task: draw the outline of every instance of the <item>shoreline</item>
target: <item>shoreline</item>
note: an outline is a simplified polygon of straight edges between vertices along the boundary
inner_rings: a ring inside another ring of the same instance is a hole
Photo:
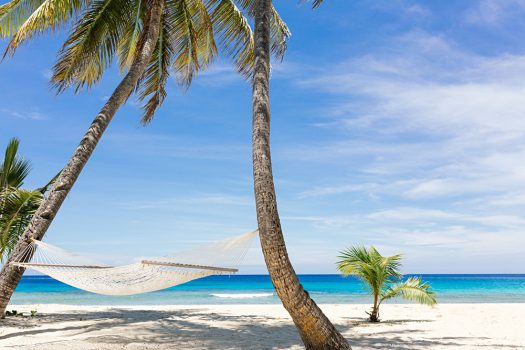
[[[0,323],[0,344],[7,349],[40,349],[61,350],[72,349],[103,350],[130,349],[134,350],[158,349],[302,349],[301,343],[291,320],[282,306],[275,304],[167,305],[129,305],[125,306],[44,304],[14,305],[8,307],[24,313],[37,308],[37,317],[10,317]],[[380,313],[383,322],[376,324],[367,323],[365,311],[370,309],[370,304],[320,304],[321,308],[350,342],[354,349],[477,349],[481,347],[493,349],[523,349],[525,345],[525,335],[522,330],[525,303],[490,303],[440,304],[434,308],[413,304],[384,304]]]

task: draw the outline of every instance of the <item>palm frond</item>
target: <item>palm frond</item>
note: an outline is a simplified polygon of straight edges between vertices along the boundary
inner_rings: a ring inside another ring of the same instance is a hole
[[[345,276],[353,275],[364,282],[370,288],[373,293],[378,293],[381,286],[381,281],[378,277],[377,262],[377,258],[375,255],[376,250],[370,249],[370,250],[363,247],[353,247],[342,252],[340,256],[337,265],[338,270]]]
[[[196,73],[207,66],[213,59],[216,55],[217,51],[213,35],[213,26],[212,21],[204,4],[201,0],[168,0],[167,7],[171,9],[169,19],[172,25],[173,33],[175,58],[171,66],[177,74],[177,79],[180,85],[187,87],[191,84],[193,78]]]
[[[198,54],[201,65],[201,69],[207,68],[213,61],[217,55],[218,51],[215,39],[213,24],[211,16],[205,3],[203,0],[192,0],[195,2],[196,12],[196,21],[198,24],[199,37]]]
[[[312,7],[315,8],[319,7],[324,1],[325,0],[302,0],[300,1],[304,3],[311,2],[312,2]]]
[[[11,37],[33,12],[41,5],[44,0],[12,0],[0,6],[0,38]]]
[[[232,58],[238,71],[245,77],[250,77],[253,66],[254,52],[253,32],[246,18],[241,11],[232,0],[210,0],[207,5],[210,8],[212,21],[216,35],[218,35],[221,48]]]
[[[276,58],[282,59],[287,49],[287,40],[291,37],[291,33],[287,25],[282,19],[272,4],[272,15],[270,23],[270,31],[271,47],[271,51]]]
[[[433,305],[437,304],[435,292],[431,291],[428,283],[423,282],[421,278],[417,277],[409,277],[406,281],[394,284],[381,294],[380,302],[391,298],[398,297],[398,296],[410,301],[414,301],[421,304],[429,305]]]
[[[290,37],[291,33],[288,27],[275,8],[272,3],[270,23],[270,46],[272,54],[278,59],[282,59],[284,55],[287,48],[287,41]],[[240,7],[245,12],[247,16],[253,19],[255,16],[254,12],[256,0],[236,0]]]
[[[41,187],[36,189],[35,191],[37,191],[43,194],[44,195],[51,187],[55,183],[59,176],[61,172],[61,171],[57,173],[48,183]]]
[[[402,275],[400,271],[402,255],[400,254],[388,257],[383,257],[378,253],[377,253],[381,258],[380,262],[381,266],[381,270],[384,271],[385,277],[385,282],[392,282],[396,281],[400,279]]]
[[[324,1],[325,0],[313,0],[313,7],[316,8],[320,6]]]
[[[15,138],[10,140],[6,149],[3,161],[0,165],[0,190],[7,188],[8,186],[13,187],[18,187],[22,186],[25,179],[30,171],[31,167],[29,162],[18,156],[19,140]]]
[[[117,52],[118,52],[119,64],[121,71],[123,72],[130,67],[136,57],[137,53],[138,44],[140,40],[142,32],[144,20],[143,18],[147,10],[145,0],[136,0],[133,6],[133,11],[131,20],[124,30],[121,41],[119,42]]]
[[[88,0],[46,0],[41,2],[39,6],[32,9],[31,13],[23,23],[16,26],[11,26],[10,31],[16,30],[6,50],[5,55],[12,55],[22,42],[30,39],[36,34],[41,34],[46,31],[55,29],[75,15],[80,9],[84,7]],[[20,20],[25,17],[19,17]]]
[[[149,99],[143,108],[144,112],[142,119],[143,124],[149,123],[152,119],[156,110],[163,102],[167,94],[165,87],[169,74],[169,70],[174,52],[172,35],[173,31],[171,24],[166,15],[164,15],[161,23],[162,25],[157,43],[149,64],[144,74],[139,83],[139,100],[143,100],[149,97]]]
[[[29,223],[31,218],[38,208],[43,197],[42,193],[38,191],[28,191],[21,189],[11,188],[0,192],[0,260],[9,255],[14,248],[20,236]]]
[[[338,270],[345,276],[354,275],[361,280],[368,286],[374,294],[378,294],[390,283],[398,281],[401,276],[400,270],[401,264],[400,265],[401,255],[396,255],[388,257],[384,257],[378,252],[376,248],[372,246],[368,249],[364,247],[354,247],[342,251],[337,264]]]
[[[85,86],[89,87],[96,83],[101,77],[103,72],[111,63],[124,30],[130,22],[133,4],[133,0],[95,0],[90,3],[89,8],[85,11],[61,50],[58,61],[54,67],[52,82],[59,93],[71,86],[75,86],[76,93]]]

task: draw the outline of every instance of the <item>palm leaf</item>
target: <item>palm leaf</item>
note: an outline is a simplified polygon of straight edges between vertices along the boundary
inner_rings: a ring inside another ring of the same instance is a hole
[[[290,37],[291,33],[287,25],[282,19],[272,4],[272,15],[270,24],[271,51],[277,59],[282,59],[287,49],[287,41]]]
[[[211,11],[211,16],[215,32],[219,37],[219,42],[223,50],[233,59],[238,70],[243,76],[250,77],[253,68],[254,52],[253,32],[247,20],[239,9],[232,0],[209,0],[208,5]]]
[[[204,4],[201,0],[185,0],[175,1],[168,1],[162,22],[162,26],[158,41],[150,62],[143,76],[137,85],[140,100],[149,99],[143,107],[144,111],[142,119],[143,124],[149,123],[152,119],[156,110],[163,102],[167,94],[165,87],[170,74],[170,69],[173,68],[177,74],[179,84],[185,87],[189,86],[195,74],[200,70],[207,67],[217,52],[214,40],[212,21]]]
[[[0,37],[7,37],[12,36],[31,14],[41,5],[44,0],[12,0],[0,6]]]
[[[381,286],[378,278],[377,265],[378,260],[375,254],[376,250],[369,250],[364,247],[353,247],[346,250],[341,253],[337,266],[338,270],[345,276],[353,275],[364,282],[374,293],[379,292]]]
[[[167,4],[171,10],[169,14],[173,30],[175,58],[172,64],[172,68],[176,71],[179,84],[186,87],[190,85],[195,73],[206,67],[213,59],[216,55],[217,51],[213,37],[213,27],[211,19],[206,8],[201,0],[169,0]]]
[[[142,32],[144,20],[143,18],[146,12],[146,2],[143,0],[136,0],[133,6],[133,11],[131,20],[128,24],[123,33],[122,38],[118,45],[118,49],[119,65],[122,72],[123,72],[130,67],[136,57],[138,45]]]
[[[380,265],[380,270],[384,271],[385,283],[392,282],[399,280],[402,276],[400,271],[402,255],[400,254],[388,257],[383,257],[376,251],[379,256],[381,256]]]
[[[313,8],[317,8],[318,7],[325,1],[323,0],[302,0],[301,2],[305,3],[308,2],[312,2],[312,4]]]
[[[354,275],[368,286],[374,294],[379,294],[387,284],[397,281],[401,277],[400,268],[401,255],[396,255],[388,257],[383,257],[374,246],[368,249],[364,247],[353,247],[343,251],[339,257],[337,265],[338,270],[345,276]]]
[[[43,194],[44,195],[51,187],[56,181],[58,178],[61,172],[61,171],[57,173],[48,183],[41,187],[36,189],[35,191],[37,191]]]
[[[139,98],[141,101],[149,97],[149,99],[143,108],[144,112],[142,119],[143,124],[149,123],[152,119],[156,110],[163,102],[167,94],[165,87],[169,74],[169,68],[174,54],[173,41],[171,37],[173,30],[172,25],[165,14],[162,20],[162,26],[157,43],[149,64],[139,84]]]
[[[28,191],[21,189],[15,189],[11,188],[4,191],[0,194],[0,260],[11,253],[17,243],[20,236],[29,223],[31,218],[38,208],[44,195],[38,190],[32,191]]]
[[[104,71],[111,63],[123,32],[131,20],[133,1],[129,0],[95,0],[90,3],[90,7],[85,11],[59,53],[59,60],[55,65],[52,80],[55,88],[60,92],[64,91],[67,87],[74,86],[76,93],[85,86],[89,87],[98,82]]]
[[[380,303],[385,300],[399,296],[405,299],[410,301],[414,301],[421,304],[429,305],[433,305],[437,304],[436,297],[434,292],[430,290],[430,285],[422,281],[422,279],[418,277],[409,277],[406,281],[394,284],[381,294]]]
[[[21,43],[32,38],[36,34],[41,34],[46,31],[55,29],[76,14],[89,0],[46,0],[44,1],[39,1],[40,5],[36,8],[32,7],[38,3],[31,1],[31,11],[23,14],[30,14],[21,25],[20,24],[25,17],[19,15],[16,22],[12,20],[8,23],[12,23],[7,32],[15,33],[6,50],[5,55],[12,55]]]
[[[17,155],[19,146],[19,140],[13,137],[9,142],[5,152],[4,160],[0,165],[0,190],[7,188],[8,186],[13,187],[18,187],[22,186],[24,181],[28,174],[31,168],[30,163]]]
[[[270,29],[270,45],[272,54],[278,59],[282,59],[287,48],[287,41],[291,34],[289,29],[274,7],[273,4],[271,8]],[[246,13],[252,20],[255,16],[254,12],[256,0],[236,0],[239,5]]]

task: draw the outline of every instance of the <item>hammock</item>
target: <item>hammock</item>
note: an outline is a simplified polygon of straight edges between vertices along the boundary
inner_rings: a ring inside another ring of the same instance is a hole
[[[246,254],[258,231],[254,231],[243,235],[201,246],[197,249],[161,257],[142,259],[139,262],[123,266],[110,266],[40,241],[34,240],[11,264],[21,267],[29,268],[50,276],[57,280],[80,289],[99,294],[110,295],[131,295],[160,290],[212,275],[233,274],[238,271],[235,267],[239,265]],[[32,255],[31,260],[27,258]]]

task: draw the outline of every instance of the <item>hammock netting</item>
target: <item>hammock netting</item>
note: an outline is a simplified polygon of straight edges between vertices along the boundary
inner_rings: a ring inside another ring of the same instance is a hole
[[[220,241],[200,246],[194,249],[160,257],[145,258],[135,263],[127,265],[114,267],[40,241],[34,240],[31,245],[14,260],[13,265],[32,269],[47,275],[62,282],[80,289],[99,294],[110,295],[131,295],[160,290],[212,275],[236,273],[239,265],[249,249],[257,231],[253,231],[243,235]]]

